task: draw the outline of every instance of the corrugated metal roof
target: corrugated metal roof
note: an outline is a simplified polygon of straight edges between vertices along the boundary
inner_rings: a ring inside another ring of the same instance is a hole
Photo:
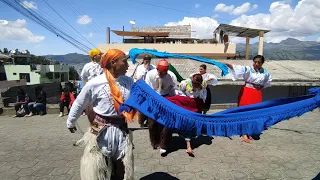
[[[271,75],[273,79],[273,85],[301,85],[320,86],[320,61],[294,60],[285,60],[279,61],[273,60],[275,61],[266,61],[263,66],[263,67],[267,69]],[[193,73],[198,72],[199,66],[204,63],[191,60],[181,59],[168,59],[169,62],[175,67],[182,77],[187,77]],[[221,70],[215,66],[207,64],[207,72],[213,74],[217,76],[220,84],[243,84],[243,81],[232,81],[230,74],[224,77],[221,76]],[[252,66],[252,60],[217,60],[223,63],[228,63],[238,65],[245,65]],[[131,64],[128,71],[128,75],[132,75],[135,65]],[[153,59],[151,64],[156,65],[159,59]],[[137,60],[140,62],[143,60]]]
[[[221,24],[216,28],[217,29],[213,32],[216,33],[220,30],[224,30],[222,31],[235,34],[235,36],[242,37],[247,37],[254,38],[258,36],[259,36],[259,32],[262,31],[265,33],[271,32],[269,31],[271,30],[259,29],[249,28],[245,27],[235,26],[227,24]]]

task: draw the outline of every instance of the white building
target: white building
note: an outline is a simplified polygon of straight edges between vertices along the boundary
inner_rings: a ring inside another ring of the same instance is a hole
[[[67,65],[17,65],[3,64],[5,65],[1,65],[0,71],[0,75],[1,79],[0,80],[6,80],[8,81],[25,79],[27,81],[27,85],[38,84],[54,82],[65,82],[69,80],[69,66]]]

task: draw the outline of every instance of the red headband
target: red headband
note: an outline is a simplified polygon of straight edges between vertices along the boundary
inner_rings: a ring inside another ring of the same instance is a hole
[[[158,71],[164,72],[168,71],[169,67],[169,63],[164,59],[162,61],[161,59],[158,63],[157,68]]]

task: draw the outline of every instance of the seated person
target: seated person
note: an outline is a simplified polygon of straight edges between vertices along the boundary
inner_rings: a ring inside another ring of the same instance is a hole
[[[26,117],[30,117],[34,115],[34,114],[38,114],[42,116],[43,115],[47,114],[46,109],[46,92],[44,91],[43,90],[41,86],[36,86],[35,89],[35,94],[36,100],[37,101],[28,103],[28,108],[30,112]]]
[[[60,100],[59,106],[60,108],[60,113],[59,117],[65,116],[64,115],[64,107],[67,107],[68,113],[69,113],[71,107],[75,99],[75,98],[72,92],[71,92],[66,88],[65,88],[61,95]]]
[[[25,114],[29,114],[27,106],[30,100],[30,98],[21,87],[18,87],[17,94],[17,100],[15,104],[15,108],[16,114],[14,117],[21,117],[27,115]]]

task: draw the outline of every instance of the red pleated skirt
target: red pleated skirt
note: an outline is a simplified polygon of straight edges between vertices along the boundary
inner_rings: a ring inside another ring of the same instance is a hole
[[[176,96],[165,97],[166,99],[179,106],[190,111],[197,112],[202,112],[204,105],[204,103],[202,99],[198,98],[192,98],[184,96],[174,95]]]
[[[238,100],[238,106],[244,106],[258,103],[262,102],[262,91],[257,89],[252,88],[244,86],[243,86],[240,91],[239,93]]]

